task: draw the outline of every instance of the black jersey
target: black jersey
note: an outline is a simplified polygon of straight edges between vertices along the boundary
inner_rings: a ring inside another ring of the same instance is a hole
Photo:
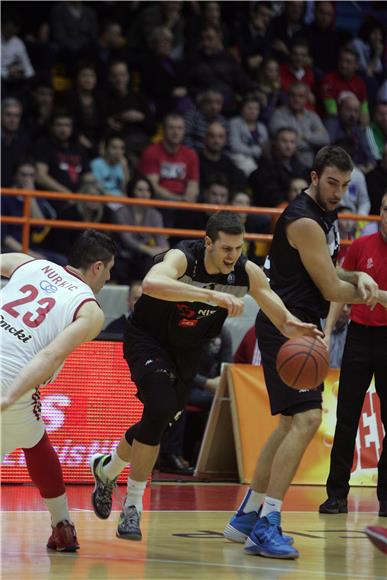
[[[203,339],[213,338],[218,335],[227,316],[227,310],[211,303],[175,301],[168,301],[154,298],[143,294],[140,299],[136,302],[130,322],[136,327],[144,331],[160,342],[166,348],[170,347],[181,349],[193,348],[200,345]],[[247,259],[242,255],[236,263],[233,271],[227,275],[223,274],[210,275],[206,272],[204,264],[204,255],[205,249],[203,240],[187,240],[179,243],[176,248],[183,252],[187,259],[187,268],[180,281],[194,286],[223,292],[239,297],[243,297],[249,289],[249,279],[245,269]]]
[[[302,192],[294,201],[290,203],[277,222],[269,255],[264,265],[264,270],[274,291],[278,294],[289,309],[296,308],[304,310],[320,318],[325,318],[329,309],[329,302],[324,299],[321,292],[315,284],[303,265],[298,251],[291,246],[286,236],[286,227],[290,222],[303,218],[310,218],[317,222],[324,232],[331,257],[335,265],[339,248],[339,235],[337,225],[337,211],[330,212],[324,211],[307,193]],[[306,237],[304,244],[309,243]]]

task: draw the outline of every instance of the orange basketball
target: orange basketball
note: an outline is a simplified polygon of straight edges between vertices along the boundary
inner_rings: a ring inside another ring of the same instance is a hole
[[[328,350],[316,339],[309,337],[297,337],[289,340],[283,344],[278,353],[276,364],[277,371],[282,381],[290,387],[297,390],[302,389],[313,389],[319,386],[323,382],[327,375],[329,370],[329,365]]]

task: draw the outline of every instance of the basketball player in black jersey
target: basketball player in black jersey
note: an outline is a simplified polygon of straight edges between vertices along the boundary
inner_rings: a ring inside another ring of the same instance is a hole
[[[188,389],[196,372],[203,342],[218,335],[227,316],[238,316],[243,310],[242,298],[248,291],[280,332],[289,337],[304,335],[323,336],[314,324],[301,322],[286,309],[282,301],[271,289],[262,270],[242,256],[244,228],[238,215],[226,212],[221,212],[210,217],[207,225],[205,240],[183,241],[174,249],[167,252],[161,262],[153,266],[143,281],[143,295],[137,302],[124,334],[124,354],[137,387],[140,400],[145,404],[141,421],[129,428],[113,455],[96,455],[91,458],[91,467],[96,483],[92,498],[95,512],[98,517],[105,519],[110,515],[112,503],[112,488],[119,473],[130,461],[131,473],[128,482],[128,492],[118,525],[117,537],[134,540],[141,540],[140,521],[143,495],[147,480],[157,458],[161,437],[170,422],[179,416],[185,405]]]
[[[335,269],[335,262],[339,247],[336,209],[345,193],[349,184],[353,167],[351,159],[344,150],[336,146],[326,146],[317,153],[311,173],[311,185],[290,204],[278,220],[269,255],[264,266],[271,287],[291,312],[301,320],[319,325],[319,320],[327,315],[330,301],[346,303],[362,303],[374,304],[380,302],[387,306],[386,293],[379,290],[377,284],[366,274]],[[276,359],[278,351],[286,339],[272,323],[263,309],[257,314],[256,331],[272,413],[279,416],[278,426],[268,440],[261,452],[251,486],[237,512],[226,527],[224,534],[227,539],[245,544],[245,552],[269,557],[295,559],[300,554],[292,545],[292,539],[282,534],[280,524],[280,513],[283,499],[305,451],[321,422],[322,385],[316,390],[296,391],[286,386],[276,372]]]

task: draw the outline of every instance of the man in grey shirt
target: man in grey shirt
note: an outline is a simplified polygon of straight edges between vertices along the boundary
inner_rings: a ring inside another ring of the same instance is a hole
[[[288,105],[278,108],[273,115],[269,128],[272,135],[275,135],[279,129],[286,127],[294,129],[297,133],[298,137],[297,142],[297,152],[298,158],[306,167],[311,168],[316,151],[330,142],[329,135],[320,118],[316,113],[305,108],[308,100],[309,88],[304,84],[300,82],[296,82],[289,87],[288,100]]]

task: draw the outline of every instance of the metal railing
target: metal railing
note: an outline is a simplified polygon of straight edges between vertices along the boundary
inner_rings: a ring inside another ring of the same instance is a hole
[[[22,224],[22,247],[24,252],[28,253],[29,249],[31,226],[45,226],[69,229],[84,229],[91,228],[114,232],[135,232],[159,234],[169,236],[190,237],[203,237],[205,232],[203,230],[142,226],[121,225],[109,223],[32,218],[30,214],[30,197],[70,201],[95,202],[104,204],[113,203],[127,205],[151,206],[155,208],[176,209],[191,211],[215,211],[224,210],[246,214],[279,216],[285,208],[265,208],[210,204],[135,198],[107,195],[97,195],[77,193],[65,193],[34,190],[27,190],[16,188],[1,188],[2,195],[22,196],[24,200],[22,216],[1,216],[1,223]],[[343,213],[338,216],[342,219],[351,219],[357,221],[380,221],[380,216]],[[246,233],[245,238],[249,240],[268,242],[272,240],[272,234],[262,234]],[[351,240],[342,240],[342,245],[351,245]]]

